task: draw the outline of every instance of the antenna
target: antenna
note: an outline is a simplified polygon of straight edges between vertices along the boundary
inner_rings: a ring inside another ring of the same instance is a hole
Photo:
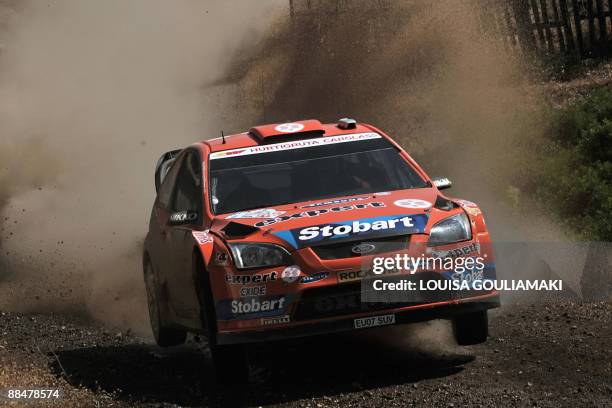
[[[223,130],[221,130],[222,144],[225,144],[226,143],[224,134]]]
[[[266,105],[265,90],[264,75],[262,70],[261,75],[261,82],[260,80],[261,86],[261,97],[263,116],[263,121],[266,122]]]

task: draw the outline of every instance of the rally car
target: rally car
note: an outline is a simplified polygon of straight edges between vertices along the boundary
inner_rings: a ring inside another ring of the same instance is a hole
[[[174,346],[185,342],[188,331],[207,337],[219,378],[225,381],[244,381],[248,372],[245,344],[443,318],[452,320],[457,343],[464,345],[485,342],[488,331],[487,309],[499,306],[499,294],[495,290],[447,291],[404,301],[362,301],[363,283],[376,277],[363,266],[364,259],[402,252],[416,246],[419,252],[449,256],[483,256],[487,263],[478,271],[480,278],[495,279],[495,268],[490,238],[481,210],[471,201],[449,198],[440,192],[452,184],[447,178],[432,179],[392,138],[373,126],[342,118],[338,123],[324,124],[315,120],[257,126],[247,132],[198,142],[185,148],[164,153],[155,168],[156,197],[144,246],[143,264],[151,326],[156,342],[161,346]],[[457,279],[457,274],[421,269],[417,271],[396,271],[398,276],[406,276],[413,280]]]

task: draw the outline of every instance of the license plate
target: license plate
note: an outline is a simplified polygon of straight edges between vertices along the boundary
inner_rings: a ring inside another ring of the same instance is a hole
[[[354,328],[356,329],[367,328],[386,325],[395,324],[395,317],[394,313],[389,315],[377,316],[363,318],[359,318],[354,320]]]

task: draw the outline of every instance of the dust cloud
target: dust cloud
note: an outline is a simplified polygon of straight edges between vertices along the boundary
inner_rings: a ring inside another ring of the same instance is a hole
[[[496,1],[364,1],[360,0],[332,2],[314,1],[296,3],[294,18],[280,22],[258,48],[238,55],[225,78],[227,82],[234,83],[243,95],[241,109],[260,123],[312,117],[327,121],[349,116],[381,128],[397,139],[431,176],[447,176],[455,186],[445,194],[476,201],[483,209],[494,240],[512,250],[526,242],[552,243],[572,241],[571,237],[514,186],[529,178],[530,163],[539,160],[532,144],[545,134],[549,125],[543,119],[544,100],[530,75],[530,57],[504,46],[502,35],[487,28],[490,17],[488,7],[495,7]],[[577,289],[584,259],[583,248],[574,248],[578,256],[564,256],[554,271]],[[541,268],[531,265],[530,277],[538,275]],[[516,264],[507,264],[506,268],[511,274]],[[557,252],[567,252],[568,246],[559,246]]]
[[[274,14],[286,12],[284,1],[202,1],[120,0],[101,1],[64,0],[60,1],[1,1],[0,8],[0,205],[1,212],[0,309],[37,312],[68,311],[89,315],[119,326],[141,331],[148,325],[140,267],[140,250],[154,196],[153,166],[162,152],[217,135],[226,116],[226,92],[224,86],[211,86],[225,70],[231,56],[259,39]]]
[[[270,122],[314,116],[329,122],[348,115],[380,127],[399,139],[412,155],[422,160],[430,173],[452,173],[459,187],[479,179],[488,184],[499,184],[499,176],[506,177],[511,173],[498,158],[522,132],[541,132],[535,123],[521,123],[522,106],[538,107],[539,95],[528,88],[521,69],[521,56],[504,49],[499,35],[483,31],[481,24],[483,10],[475,7],[480,3],[448,0],[433,3],[418,1],[384,1],[374,2],[356,0],[348,2],[294,2],[302,5],[310,3],[311,7],[296,7],[295,19],[281,21],[258,49],[238,55],[226,77],[227,81],[238,83],[244,95],[242,109],[258,115],[260,121]],[[493,167],[504,173],[488,171]]]
[[[309,2],[296,1],[295,17],[278,22],[259,47],[237,55],[225,78],[225,83],[234,83],[240,95],[240,110],[253,121],[266,123],[314,117],[331,122],[346,116],[380,127],[399,141],[431,176],[448,176],[455,185],[447,194],[475,201],[483,208],[494,239],[502,247],[504,254],[498,261],[498,270],[503,278],[552,278],[551,269],[577,292],[584,258],[566,250],[571,245],[559,246],[554,242],[570,240],[561,228],[513,187],[519,177],[528,177],[529,160],[538,160],[530,146],[547,131],[548,124],[538,119],[544,102],[526,68],[531,63],[518,51],[505,48],[500,33],[487,30],[488,10],[481,5],[494,6],[496,2],[462,1],[365,1],[361,0],[330,2],[313,0]],[[404,336],[395,336],[413,347],[445,350],[452,341],[449,324],[441,323],[404,329]],[[526,252],[527,242],[553,243],[556,252],[543,245],[531,247],[533,262],[515,260]],[[378,340],[388,342],[390,337],[376,336]],[[527,216],[518,206],[529,208]]]
[[[537,137],[546,127],[531,116],[542,100],[522,70],[522,55],[505,50],[499,37],[482,31],[483,11],[470,1],[295,1],[296,14],[290,19],[286,0],[257,1],[91,1],[69,0],[52,2],[0,1],[0,204],[5,206],[2,214],[0,296],[0,307],[30,311],[67,310],[89,314],[112,324],[145,330],[146,320],[138,255],[153,198],[153,166],[160,153],[197,140],[246,129],[254,124],[314,117],[329,122],[348,115],[388,131],[420,162],[431,176],[451,176],[455,186],[450,194],[478,202],[485,211],[495,238],[503,240],[527,239],[554,240],[563,235],[555,225],[533,211],[530,218],[519,217],[505,198],[511,190],[517,155],[527,154],[530,137]]]

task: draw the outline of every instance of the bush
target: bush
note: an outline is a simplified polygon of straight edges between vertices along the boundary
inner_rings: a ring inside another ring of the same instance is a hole
[[[534,185],[537,199],[548,209],[552,211],[566,224],[572,227],[577,234],[592,240],[612,241],[612,91],[606,86],[595,90],[587,96],[573,104],[552,114],[552,128],[545,141],[537,146],[542,161],[536,164]]]

